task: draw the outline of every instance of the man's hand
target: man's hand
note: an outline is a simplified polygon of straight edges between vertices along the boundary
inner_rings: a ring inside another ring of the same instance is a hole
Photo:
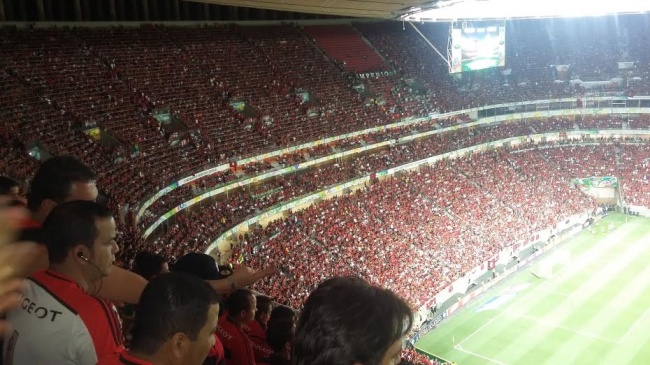
[[[249,267],[244,265],[236,269],[230,277],[230,278],[235,284],[236,288],[242,288],[250,286],[262,279],[269,276],[275,275],[280,273],[278,269],[272,266],[271,266],[259,271],[255,271]]]
[[[232,290],[231,282],[237,288],[242,288],[247,287],[266,277],[280,273],[275,267],[268,267],[259,271],[255,271],[247,266],[241,266],[234,271],[227,279],[215,280],[210,280],[208,281],[214,290],[221,294],[228,295]]]

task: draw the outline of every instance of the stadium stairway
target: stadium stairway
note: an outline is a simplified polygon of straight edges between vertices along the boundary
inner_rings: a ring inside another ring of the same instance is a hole
[[[347,72],[354,72],[358,73],[376,71],[387,71],[391,68],[385,63],[383,59],[353,27],[349,25],[330,25],[326,26],[306,26],[304,29],[305,33],[314,40],[315,44],[319,47],[332,59],[342,66],[343,70]]]

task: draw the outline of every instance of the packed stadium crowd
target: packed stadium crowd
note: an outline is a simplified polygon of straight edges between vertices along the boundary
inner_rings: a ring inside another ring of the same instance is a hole
[[[8,312],[3,358],[15,364],[57,363],[92,364],[156,363],[172,357],[177,364],[301,364],[366,363],[428,365],[441,364],[401,345],[413,326],[413,312],[440,290],[507,246],[528,243],[539,230],[555,226],[571,215],[593,211],[596,204],[571,184],[573,177],[618,176],[626,202],[650,207],[648,182],[649,144],[642,138],[588,138],[533,144],[523,136],[553,131],[608,129],[649,129],[648,117],[580,116],[525,120],[436,133],[418,141],[402,142],[399,138],[474,121],[467,115],[425,121],[351,137],[240,165],[240,158],[415,117],[513,101],[594,95],[599,92],[639,95],[649,92],[647,54],[635,47],[620,49],[599,31],[561,40],[549,34],[545,23],[514,22],[507,69],[491,69],[456,80],[416,32],[397,23],[353,24],[395,72],[359,81],[325,56],[298,25],[248,26],[68,28],[0,28],[0,172],[19,180],[2,179],[2,193],[15,205],[28,207],[29,217],[3,206],[0,214],[16,224],[0,225],[0,240],[8,241],[13,228],[20,227],[21,238],[41,245],[0,245],[0,261],[13,269],[0,274],[0,282],[8,282],[0,296],[15,302],[15,292],[24,286],[22,305]],[[281,203],[368,174],[372,180],[357,190],[318,203],[240,235],[226,254],[233,265],[222,271],[212,257],[200,253],[214,239],[248,217]],[[199,194],[270,171],[382,141],[391,141],[390,145],[229,190],[173,217],[145,241],[140,234],[164,213]],[[377,172],[439,154],[519,135],[524,143],[447,160],[380,180]],[[143,202],[168,184],[207,168],[226,164],[230,167],[178,187],[155,201],[138,222],[134,215]],[[588,90],[570,78],[605,80],[622,76],[616,65],[621,56],[637,63],[625,76],[638,81]],[[420,28],[434,44],[445,46],[447,34],[437,24]],[[573,77],[552,72],[551,64],[571,64]],[[124,304],[119,313],[131,324],[123,330],[112,303]],[[630,43],[648,41],[639,34],[632,33]],[[67,342],[59,333],[71,333],[76,340]],[[54,325],[44,327],[39,321],[47,317]],[[354,296],[355,306],[341,305]],[[26,283],[17,278],[32,274]]]

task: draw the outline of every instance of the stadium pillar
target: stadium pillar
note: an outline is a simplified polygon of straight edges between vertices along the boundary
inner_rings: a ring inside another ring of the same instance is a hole
[[[44,7],[43,0],[37,0],[36,3],[36,7],[37,17],[38,21],[43,21],[45,20]]]
[[[52,0],[43,0],[44,6],[45,19],[49,21],[53,21],[56,20],[54,14],[52,2]]]
[[[25,1],[20,0],[22,1],[18,1],[18,16],[16,20],[19,21],[27,21],[27,19],[26,6]]]
[[[108,0],[108,7],[109,17],[110,21],[115,21],[117,20],[116,7],[115,0]]]
[[[140,19],[138,15],[139,14],[138,9],[138,5],[136,1],[134,0],[126,0],[131,6],[131,15],[132,19],[137,20],[139,20]]]
[[[242,7],[241,10],[242,10],[241,15],[242,20],[250,20],[250,8],[246,7]]]
[[[92,21],[93,11],[95,9],[91,9],[91,6],[88,0],[81,0],[84,2],[81,4],[82,14],[82,20],[85,21]]]
[[[203,10],[203,20],[208,21],[211,19],[210,10],[210,4],[206,3],[204,4],[203,5],[204,9]]]
[[[190,20],[189,4],[187,1],[183,1],[182,4],[182,8],[181,19],[184,20]]]
[[[179,0],[171,0],[172,12],[173,19],[171,20],[180,20],[180,9]]]
[[[6,21],[5,14],[5,9],[3,0],[0,0],[0,21]]]
[[[12,4],[12,0],[7,0],[5,4],[5,5],[2,6],[2,13],[6,21],[10,21],[14,20],[13,8]]]
[[[78,21],[82,21],[81,0],[74,0],[74,8],[75,20]]]
[[[141,19],[144,21],[148,21],[150,20],[149,15],[149,11],[148,0],[143,0],[141,1],[142,7],[142,14]]]
[[[158,4],[158,0],[157,0],[150,2],[150,10],[151,20],[157,21],[161,20],[159,12]]]
[[[67,20],[68,18],[67,19],[66,3],[61,1],[58,1],[58,5],[57,16],[62,20]]]
[[[125,0],[116,0],[117,2],[115,3],[117,12],[117,16],[119,21],[125,21],[126,19],[126,7],[124,1]]]
[[[229,8],[229,13],[228,20],[233,21],[239,20],[238,19],[238,8],[234,6],[233,6]]]

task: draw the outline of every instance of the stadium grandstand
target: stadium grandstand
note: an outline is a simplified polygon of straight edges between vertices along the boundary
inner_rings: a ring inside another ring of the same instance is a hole
[[[646,264],[650,250],[644,242],[650,235],[650,10],[638,0],[614,9],[605,1],[575,4],[536,1],[526,9],[509,0],[462,1],[359,1],[101,0],[0,0],[0,175],[8,178],[0,193],[29,208],[33,218],[23,228],[36,228],[51,211],[64,211],[74,183],[96,180],[98,204],[109,209],[115,220],[114,266],[150,279],[164,270],[194,273],[226,297],[213,345],[205,364],[336,364],[334,360],[297,359],[311,341],[292,337],[307,335],[311,310],[320,292],[342,284],[327,279],[343,276],[360,277],[382,292],[373,293],[398,309],[400,300],[409,305],[411,320],[397,330],[402,348],[382,347],[380,360],[357,352],[349,363],[421,365],[528,364],[646,364],[650,356],[650,300]],[[95,291],[79,284],[89,295],[121,304],[125,344],[116,353],[160,364],[141,351],[138,303],[113,292],[99,261],[84,248],[71,256],[87,275],[102,274]],[[70,155],[83,166],[60,191],[50,192],[46,215],[38,218],[33,182],[52,158]],[[274,307],[306,310],[288,334],[278,335],[281,324],[253,293],[271,298]],[[21,365],[20,354],[18,331],[5,334],[3,362]],[[227,327],[243,329],[240,346],[255,353],[254,359],[237,358]],[[362,311],[362,294],[336,306]],[[391,318],[364,311],[359,323]],[[103,364],[97,337],[88,330],[97,351],[91,362]],[[16,310],[38,315],[38,308],[24,301]],[[202,258],[208,267],[203,271],[186,257]],[[161,280],[143,290],[150,300]],[[115,320],[109,326],[113,336],[122,336]],[[374,346],[371,327],[359,324]],[[144,269],[145,255],[157,268]],[[362,335],[349,342],[363,347]],[[125,279],[124,288],[140,285]],[[227,281],[225,290],[213,281]],[[51,261],[50,270],[64,267]]]

